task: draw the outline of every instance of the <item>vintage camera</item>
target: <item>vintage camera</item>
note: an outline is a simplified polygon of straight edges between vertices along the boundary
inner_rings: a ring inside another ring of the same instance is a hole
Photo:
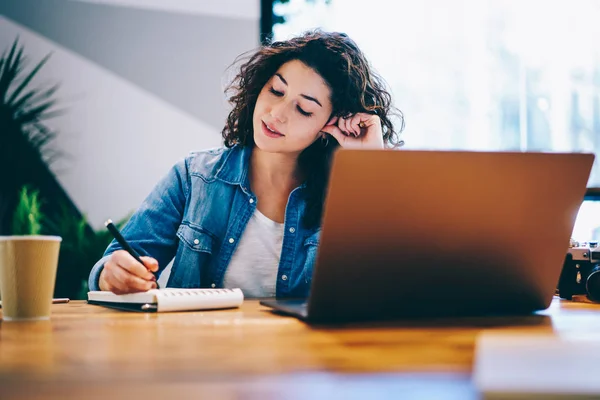
[[[573,295],[586,295],[591,301],[600,302],[600,248],[597,242],[587,242],[581,243],[571,240],[567,253],[559,280],[558,287],[558,293],[561,298],[571,300]]]

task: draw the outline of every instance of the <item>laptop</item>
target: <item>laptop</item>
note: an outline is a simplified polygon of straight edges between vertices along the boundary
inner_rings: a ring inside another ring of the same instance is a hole
[[[307,299],[263,300],[261,304],[309,322],[327,323],[431,317],[528,314],[547,308],[553,298],[579,208],[583,200],[594,159],[594,154],[549,153],[385,150],[352,150],[340,149],[334,156],[323,216],[321,237],[313,272],[310,295]]]

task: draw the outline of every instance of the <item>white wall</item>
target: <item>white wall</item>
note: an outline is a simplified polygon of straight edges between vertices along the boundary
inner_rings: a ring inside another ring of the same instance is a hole
[[[216,93],[198,99],[198,106],[220,104],[224,111],[216,121],[206,121],[152,91],[70,48],[62,45],[33,29],[35,20],[26,26],[5,15],[0,5],[0,49],[8,48],[18,34],[31,65],[52,51],[52,56],[34,83],[61,83],[57,97],[61,108],[66,108],[66,114],[48,123],[59,132],[53,146],[67,156],[51,167],[62,185],[82,212],[86,214],[94,227],[99,228],[107,217],[118,220],[135,209],[156,183],[176,161],[185,156],[189,151],[221,145],[219,120],[227,113],[223,95]],[[232,48],[249,50],[258,45],[258,24],[259,0],[229,0],[221,3],[211,2],[208,15],[216,15],[215,3],[222,5],[220,18],[229,14],[239,18],[240,10],[246,10],[244,18],[253,23],[244,25],[246,31],[234,32],[232,39]],[[192,15],[200,12],[198,5],[205,2],[171,1],[172,10],[166,11],[164,6],[152,12],[179,13],[189,11]],[[183,80],[193,83],[196,76],[173,76],[165,73],[164,80]],[[219,49],[210,48],[210,54],[221,52],[233,62],[232,49],[223,47]],[[200,43],[197,49],[190,46],[188,51],[203,55],[203,63],[211,62]],[[157,8],[154,0],[136,0],[137,7]],[[94,3],[112,3],[107,7],[122,7],[127,1],[99,0]],[[222,71],[222,63],[218,57],[214,57],[221,65],[206,65],[207,71]],[[117,42],[109,44],[116,49],[122,44]],[[215,76],[217,83],[221,86],[220,76]],[[94,46],[96,42],[90,41],[88,46]],[[204,73],[200,69],[197,76]]]
[[[260,18],[260,6],[259,1],[255,0],[150,0],[72,0],[75,1],[124,6],[174,12],[181,12],[189,14],[195,14],[219,16],[223,17],[245,19],[256,21]]]

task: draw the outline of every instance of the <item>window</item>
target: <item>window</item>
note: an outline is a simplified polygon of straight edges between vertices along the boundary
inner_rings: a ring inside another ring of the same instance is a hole
[[[600,153],[600,48],[596,43],[600,33],[600,2],[593,0],[549,1],[489,0],[400,0],[392,2],[385,0],[291,0],[273,5],[275,15],[283,15],[286,22],[273,25],[274,39],[284,39],[313,27],[346,32],[356,41],[389,84],[396,104],[406,115],[406,129],[403,137],[407,148],[436,149],[561,151],[580,151]],[[600,158],[595,164],[589,187],[600,186]]]
[[[406,149],[443,149],[596,152],[597,156],[588,187],[600,187],[600,47],[596,44],[600,33],[600,3],[596,0],[547,1],[537,0],[396,0],[282,0],[274,2],[275,21],[284,21],[273,26],[273,38],[280,40],[314,27],[346,32],[355,40],[390,86],[395,103],[406,115],[406,127],[403,137]],[[582,204],[574,234],[581,241],[600,238],[600,195]]]

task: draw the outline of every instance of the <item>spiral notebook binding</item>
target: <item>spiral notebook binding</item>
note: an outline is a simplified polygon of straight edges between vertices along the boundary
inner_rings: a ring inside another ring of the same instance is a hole
[[[160,293],[161,296],[169,297],[180,296],[195,296],[202,295],[213,296],[215,295],[231,293],[235,291],[234,289],[198,289],[194,290],[186,289],[181,290],[175,289],[170,289],[166,290],[161,290]]]

